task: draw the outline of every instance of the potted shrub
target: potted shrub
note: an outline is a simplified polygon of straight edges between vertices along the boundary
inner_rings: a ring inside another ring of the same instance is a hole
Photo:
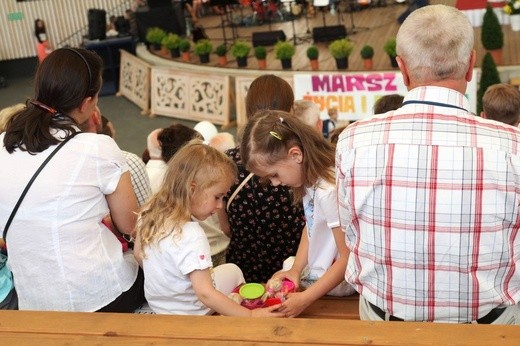
[[[311,45],[307,48],[306,53],[306,54],[308,58],[310,61],[311,68],[314,72],[315,71],[319,69],[319,61],[318,63],[319,52],[318,48],[314,45]]]
[[[291,42],[287,41],[278,41],[275,45],[274,49],[275,55],[277,59],[281,60],[282,68],[285,69],[291,69],[292,65],[292,58],[294,55],[296,51],[295,47]]]
[[[166,32],[162,29],[158,27],[152,27],[148,29],[146,36],[146,41],[151,44],[153,49],[156,50],[160,50],[161,48],[161,44],[164,37],[166,36]]]
[[[484,55],[481,70],[481,75],[479,84],[479,88],[477,92],[477,114],[481,114],[483,108],[482,103],[482,99],[488,87],[495,84],[501,83],[500,77],[495,63],[492,57],[489,52]]]
[[[341,39],[337,39],[333,41],[329,44],[328,49],[332,56],[335,58],[336,62],[337,69],[348,69],[348,57],[352,52],[354,47],[353,43],[345,38]]]
[[[182,60],[185,61],[189,62],[191,60],[190,58],[190,54],[191,42],[186,39],[181,39],[179,43],[179,49],[181,53]]]
[[[374,51],[373,47],[369,45],[364,45],[366,46],[363,46],[360,52],[360,54],[363,60],[364,68],[367,70],[372,70],[373,66],[373,61]]]
[[[169,50],[172,58],[176,58],[180,57],[180,53],[179,46],[180,38],[177,34],[171,33],[169,33],[162,39],[161,44],[162,46]]]
[[[212,51],[213,51],[213,47],[211,41],[208,39],[201,39],[196,42],[194,46],[194,53],[199,56],[200,62],[203,63],[208,63],[209,61],[209,56]]]
[[[219,65],[223,66],[227,64],[227,47],[224,43],[216,47],[215,52],[219,58]]]
[[[266,47],[262,46],[256,46],[255,49],[254,53],[258,63],[258,68],[261,69],[266,69],[266,61],[267,51]]]
[[[389,57],[390,58],[391,66],[394,68],[398,68],[398,65],[396,59],[397,54],[396,51],[396,38],[394,37],[389,39],[385,42],[385,43],[383,48],[385,52]]]
[[[237,40],[232,44],[231,49],[231,54],[236,58],[238,66],[241,67],[246,67],[247,65],[247,58],[249,53],[251,49],[251,45],[245,41],[241,40]]]
[[[485,49],[490,53],[494,60],[497,65],[501,64],[502,55],[502,51],[504,43],[504,39],[503,34],[502,27],[497,16],[492,7],[488,4],[484,15],[482,24],[481,33],[481,41]]]

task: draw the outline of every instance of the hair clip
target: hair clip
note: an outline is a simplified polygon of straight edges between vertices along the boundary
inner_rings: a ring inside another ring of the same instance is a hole
[[[279,117],[281,123],[285,122],[284,121],[284,118],[283,117]]]
[[[270,133],[269,131],[270,135],[279,140],[282,141],[282,136],[276,132],[274,131],[270,131]]]
[[[36,100],[30,100],[29,102],[33,105],[39,108],[52,114],[53,115],[54,115],[58,112],[53,108],[48,106]]]

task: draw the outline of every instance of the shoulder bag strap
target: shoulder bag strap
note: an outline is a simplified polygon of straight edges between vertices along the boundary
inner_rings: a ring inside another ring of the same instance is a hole
[[[252,173],[250,173],[240,184],[235,190],[229,199],[226,206],[226,211],[228,211],[230,206],[230,205],[238,193],[248,181],[252,178],[254,174]]]
[[[52,158],[63,146],[67,142],[77,134],[80,132],[75,132],[60,143],[51,153],[45,160],[34,174],[26,186],[16,204],[5,226],[3,233],[3,238],[4,242],[7,242],[6,238],[7,232],[14,217],[18,209],[29,189],[33,183],[36,178],[42,170]]]

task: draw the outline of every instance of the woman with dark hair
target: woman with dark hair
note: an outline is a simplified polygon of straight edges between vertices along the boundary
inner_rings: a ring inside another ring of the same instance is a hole
[[[35,97],[27,102],[27,106],[9,121],[5,132],[1,134],[0,163],[4,168],[0,172],[0,229],[8,229],[5,238],[9,255],[9,262],[19,299],[19,308],[26,310],[90,311],[131,312],[144,302],[143,277],[131,252],[123,253],[120,242],[104,225],[103,220],[108,214],[118,230],[126,234],[133,234],[138,207],[125,158],[111,137],[81,132],[97,119],[95,111],[102,82],[102,59],[94,53],[83,49],[63,48],[54,51],[39,65],[35,78]],[[15,214],[15,205],[31,178],[51,153],[55,154],[37,176]]]
[[[40,64],[47,56],[52,50],[46,31],[46,29],[44,21],[40,19],[35,19],[35,27],[34,31],[37,42],[37,54]]]

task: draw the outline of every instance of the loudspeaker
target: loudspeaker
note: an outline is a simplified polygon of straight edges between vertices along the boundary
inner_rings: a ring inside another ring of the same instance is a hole
[[[95,39],[104,40],[106,37],[106,24],[107,26],[106,17],[106,11],[98,9],[88,9],[88,34],[89,40],[97,40]]]
[[[271,46],[275,44],[279,41],[285,41],[286,37],[285,33],[281,30],[275,30],[277,31],[257,32],[253,32],[252,37],[252,39],[253,47],[262,46]]]
[[[171,7],[172,5],[172,1],[170,0],[148,0],[147,3],[150,9],[165,7]]]
[[[313,28],[313,42],[327,42],[346,37],[346,30],[345,26],[339,25],[334,26],[330,26],[318,27]]]
[[[173,12],[173,8],[169,7],[164,8],[155,8],[145,12],[135,12],[135,18],[136,18],[139,41],[146,42],[146,35],[148,28],[153,27],[158,27],[168,32],[174,33],[180,35],[184,32],[185,34],[185,27],[181,28],[179,24],[175,19]]]

